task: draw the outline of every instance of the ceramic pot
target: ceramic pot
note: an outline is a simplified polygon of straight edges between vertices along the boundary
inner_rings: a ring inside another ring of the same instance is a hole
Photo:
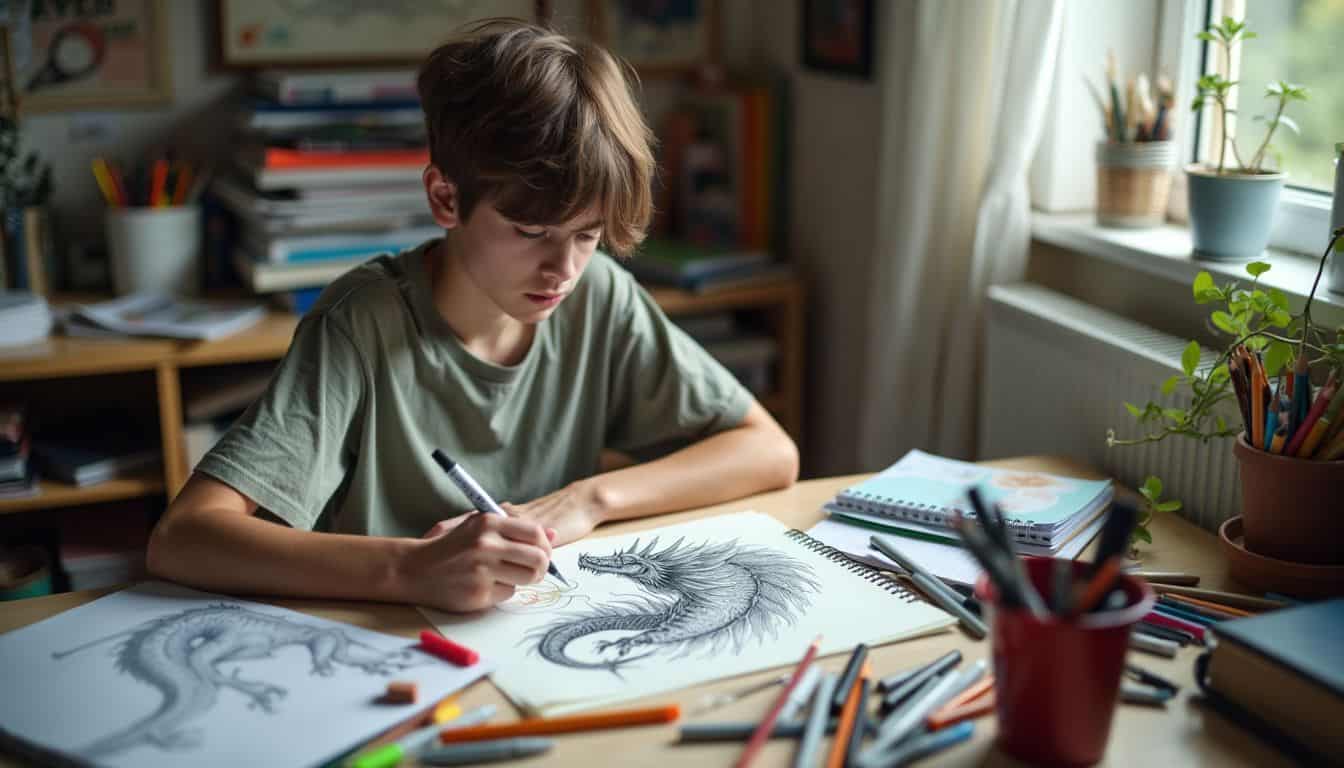
[[[1214,170],[1193,164],[1186,167],[1190,224],[1195,258],[1220,261],[1250,261],[1260,257],[1268,243],[1274,217],[1286,175],[1282,173],[1241,174],[1233,173],[1217,174]]]
[[[1341,501],[1344,497],[1344,461],[1313,461],[1272,454],[1251,447],[1243,434],[1234,446],[1234,452],[1239,464],[1243,498],[1242,514],[1245,548],[1251,552],[1284,561],[1324,565],[1344,565],[1344,516],[1341,512]]]

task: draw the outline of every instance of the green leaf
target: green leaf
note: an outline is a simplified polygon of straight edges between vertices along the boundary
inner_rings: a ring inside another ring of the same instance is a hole
[[[1160,478],[1151,475],[1146,477],[1140,491],[1146,498],[1155,501],[1161,496],[1163,489],[1163,484]]]
[[[1264,368],[1266,375],[1272,377],[1277,376],[1280,371],[1293,360],[1293,351],[1292,346],[1284,342],[1276,340],[1270,343],[1265,352],[1263,359]]]
[[[1216,417],[1216,424],[1218,432],[1225,432],[1227,429],[1227,424],[1225,418],[1220,415]]]
[[[1286,295],[1282,290],[1276,288],[1272,288],[1268,290],[1268,295],[1273,304],[1286,311],[1290,309],[1288,299]]]
[[[1132,531],[1131,535],[1133,539],[1141,540],[1148,544],[1152,544],[1152,537],[1145,527],[1135,527]]]
[[[1192,340],[1187,346],[1182,354],[1182,368],[1187,376],[1192,376],[1200,361],[1201,351],[1199,343]]]
[[[1173,392],[1182,378],[1179,374],[1170,377],[1161,385],[1161,391],[1164,396],[1169,395]]]
[[[1214,42],[1216,39],[1212,33],[1208,31],[1202,31],[1196,34],[1196,38],[1199,40],[1209,42]]]
[[[1227,367],[1225,366],[1219,366],[1210,373],[1209,380],[1210,384],[1215,385],[1223,383],[1225,381],[1230,379],[1231,375]]]
[[[1194,280],[1192,286],[1192,290],[1195,300],[1204,303],[1200,300],[1201,294],[1215,287],[1211,274],[1206,271],[1200,271]]]
[[[1266,314],[1268,319],[1275,327],[1286,328],[1292,320],[1291,316],[1287,311],[1277,310]]]
[[[1301,129],[1295,120],[1286,115],[1280,115],[1277,123],[1282,125],[1290,129],[1296,134],[1301,135]]]
[[[1246,265],[1245,269],[1251,276],[1257,278],[1262,274],[1270,270],[1271,266],[1269,263],[1259,261],[1255,261]]]
[[[1185,410],[1177,408],[1167,408],[1162,411],[1164,417],[1173,422],[1180,423],[1184,421],[1189,417]]]
[[[1140,418],[1144,415],[1144,411],[1138,407],[1128,402],[1124,402],[1123,404],[1133,417]]]
[[[1172,512],[1179,511],[1183,506],[1181,501],[1177,500],[1171,500],[1154,505],[1154,509],[1161,512]]]
[[[1237,335],[1237,327],[1231,315],[1226,312],[1220,311],[1215,311],[1211,316],[1211,320],[1217,328],[1229,334]]]

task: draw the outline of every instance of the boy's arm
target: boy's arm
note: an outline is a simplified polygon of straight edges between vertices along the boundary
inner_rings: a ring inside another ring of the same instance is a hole
[[[655,460],[578,480],[561,490],[525,504],[504,506],[512,512],[532,518],[557,531],[557,545],[578,539],[602,523],[710,505],[790,485],[796,480],[799,466],[798,450],[789,436],[760,404],[753,401],[741,425],[716,433],[682,449]]]
[[[196,473],[177,496],[152,534],[147,555],[148,569],[157,576],[207,590],[237,593],[371,600],[424,604],[452,611],[477,610],[509,598],[515,585],[536,582],[545,576],[551,550],[546,531],[532,521],[479,514],[466,515],[436,525],[427,538],[415,539],[334,534],[305,531],[257,518],[257,504],[226,484]]]

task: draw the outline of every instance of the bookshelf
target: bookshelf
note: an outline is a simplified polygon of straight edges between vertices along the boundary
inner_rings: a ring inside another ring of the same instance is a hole
[[[196,342],[150,339],[75,339],[56,335],[29,347],[5,350],[0,372],[0,398],[12,397],[18,386],[42,386],[43,380],[70,380],[114,374],[136,374],[153,379],[145,389],[152,392],[164,457],[162,470],[82,488],[42,480],[37,497],[0,501],[0,515],[176,493],[190,475],[184,451],[182,373],[189,369],[211,366],[228,366],[277,360],[285,354],[299,318],[291,313],[273,312],[257,325],[239,334],[215,341]],[[656,286],[649,291],[669,316],[726,310],[750,314],[779,345],[774,390],[758,399],[801,444],[803,412],[802,385],[804,369],[804,285],[798,277],[783,277],[766,282],[703,294]],[[144,397],[138,390],[123,397]]]

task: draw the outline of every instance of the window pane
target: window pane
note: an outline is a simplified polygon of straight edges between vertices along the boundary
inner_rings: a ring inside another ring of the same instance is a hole
[[[1263,122],[1249,123],[1251,115],[1272,116],[1277,100],[1264,96],[1266,84],[1282,80],[1308,87],[1309,101],[1290,103],[1285,113],[1301,126],[1300,136],[1282,124],[1275,133],[1269,156],[1278,160],[1274,164],[1288,172],[1290,184],[1329,191],[1333,188],[1335,144],[1344,140],[1344,8],[1344,0],[1245,0],[1245,21],[1259,37],[1242,45],[1239,101],[1241,122],[1237,131],[1239,149],[1247,162],[1265,137]]]

